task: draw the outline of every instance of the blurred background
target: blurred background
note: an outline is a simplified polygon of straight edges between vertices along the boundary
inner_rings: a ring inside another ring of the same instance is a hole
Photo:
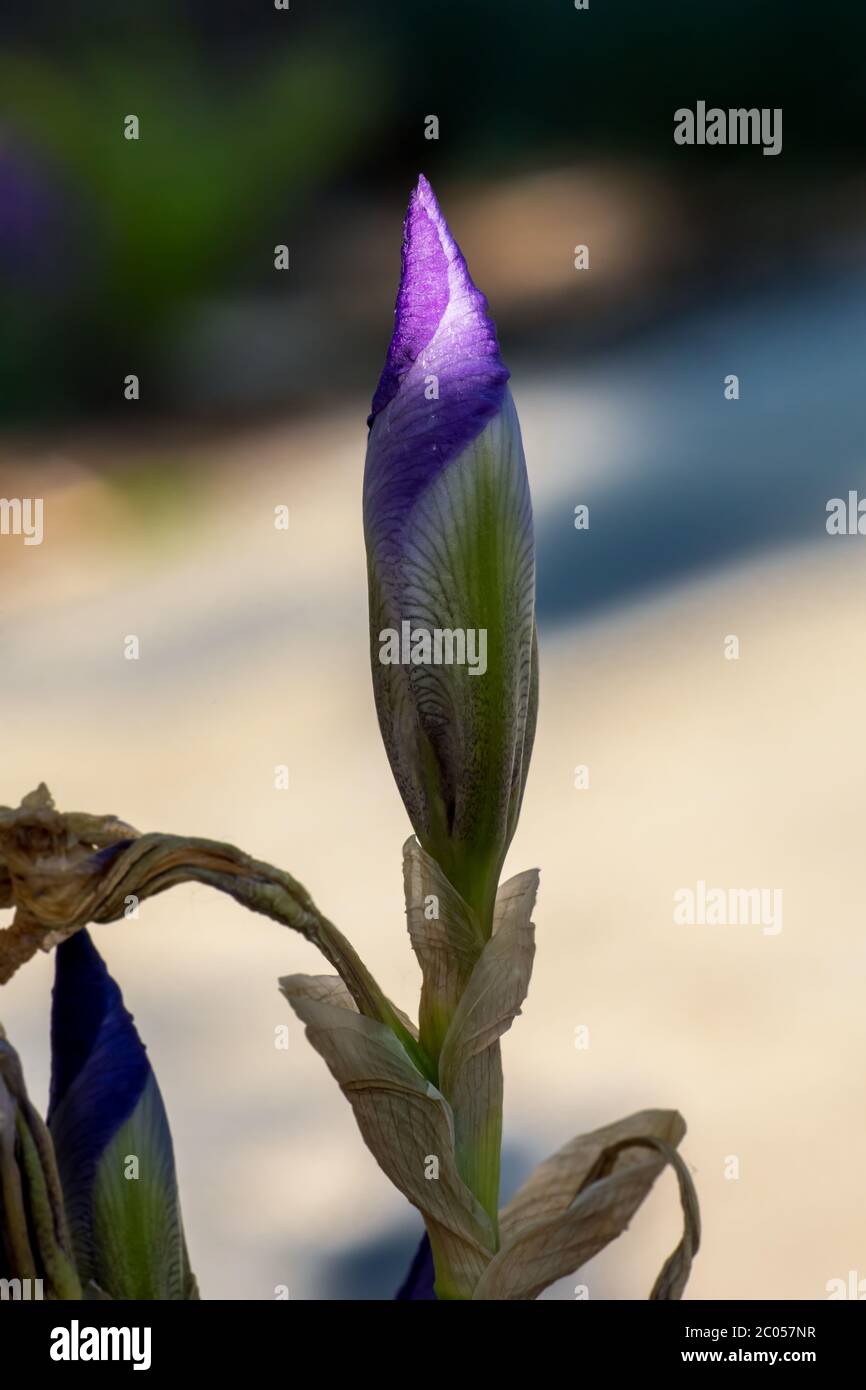
[[[862,536],[829,537],[825,504],[865,485],[866,186],[863,180],[866,16],[843,1],[594,4],[578,13],[570,0],[337,3],[149,0],[123,16],[109,0],[57,6],[0,11],[0,497],[44,497],[44,544],[0,535],[3,768],[0,802],[12,805],[44,778],[62,808],[116,813],[140,827],[227,839],[299,876],[405,1009],[414,1007],[419,981],[403,923],[399,848],[409,830],[378,737],[370,689],[360,497],[366,415],[390,335],[404,207],[419,170],[426,172],[496,318],[523,427],[537,522],[542,699],[538,742],[510,870],[540,864],[539,953],[525,1013],[506,1039],[506,1189],[571,1135],[653,1104],[681,1108],[704,1217],[704,1244],[687,1291],[691,1298],[825,1298],[828,1279],[866,1276],[863,818],[866,800],[861,684],[866,647]],[[148,1044],[172,1119],[190,1248],[204,1297],[247,1299],[391,1297],[421,1227],[375,1166],[337,1089],[276,991],[277,975],[318,966],[306,943],[198,887],[147,902],[139,919],[94,933]],[[643,1298],[679,1232],[675,1184],[665,1176],[625,1237],[546,1297]],[[673,111],[696,104],[783,108],[783,151],[675,146]],[[673,893],[696,884],[783,889],[784,930],[674,925]],[[51,960],[36,960],[1,995],[0,1014],[44,1106]],[[289,1023],[290,1049],[274,1049],[274,1028]],[[127,635],[140,637],[140,660],[123,659]],[[289,766],[289,790],[274,789],[277,764]],[[577,505],[590,507],[589,530],[574,529]],[[278,505],[290,508],[289,531],[273,528]],[[739,376],[739,400],[724,399],[727,375]],[[576,245],[589,247],[589,269],[574,269]],[[124,399],[127,375],[139,377],[140,399]],[[124,139],[126,116],[138,116],[140,139]],[[274,269],[277,245],[289,247],[289,270]],[[589,767],[589,789],[575,789],[575,766]],[[724,659],[727,636],[739,637],[739,660]]]

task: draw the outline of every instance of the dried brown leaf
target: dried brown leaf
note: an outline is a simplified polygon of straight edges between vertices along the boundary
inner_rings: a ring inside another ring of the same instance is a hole
[[[403,866],[407,922],[411,943],[423,974],[419,1018],[420,1038],[430,1056],[437,1059],[456,1007],[485,942],[475,915],[462,897],[452,886],[434,859],[426,853],[413,835],[403,846]]]
[[[626,1229],[685,1132],[684,1120],[674,1111],[645,1111],[571,1141],[537,1169],[501,1215],[502,1247],[480,1279],[473,1297],[480,1299],[531,1300],[557,1279],[575,1272]],[[660,1277],[664,1291],[656,1297],[678,1297],[688,1271],[687,1265],[696,1245],[688,1249],[677,1248]],[[689,1227],[688,1241],[693,1239],[694,1229]]]
[[[443,1255],[436,1268],[447,1269],[452,1283],[436,1290],[444,1297],[468,1297],[491,1255],[495,1238],[488,1216],[461,1178],[455,1161],[453,1120],[449,1106],[437,1088],[418,1072],[404,1047],[387,1026],[351,1010],[344,999],[336,1003],[323,1001],[321,980],[317,977],[291,976],[280,981],[282,991],[306,1027],[307,1037],[326,1062],[351,1104],[364,1141],[390,1180],[424,1216],[434,1251]],[[429,1176],[431,1159],[438,1161],[438,1176]]]

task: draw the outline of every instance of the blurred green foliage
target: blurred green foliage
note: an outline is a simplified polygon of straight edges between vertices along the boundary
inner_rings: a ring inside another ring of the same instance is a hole
[[[2,145],[36,182],[50,213],[17,250],[26,271],[11,285],[9,311],[0,334],[3,414],[27,417],[37,401],[42,411],[74,409],[78,403],[99,405],[103,389],[118,398],[118,353],[126,370],[140,370],[166,350],[166,339],[189,304],[218,290],[266,278],[273,268],[273,245],[290,238],[298,213],[370,133],[371,105],[361,84],[375,71],[375,63],[318,43],[276,50],[247,72],[209,71],[198,53],[176,40],[169,45],[150,41],[137,51],[91,50],[79,64],[62,66],[29,50],[0,55]],[[140,139],[124,138],[124,117],[133,112],[140,121]]]
[[[8,55],[0,60],[0,79],[6,110],[14,110],[17,130],[75,182],[77,190],[87,197],[97,239],[99,288],[119,315],[133,311],[157,321],[169,305],[203,292],[257,235],[267,218],[298,204],[365,133],[359,70],[337,53],[278,54],[252,80],[214,85],[191,55],[172,49],[118,62],[111,53],[89,55],[86,67],[66,72],[27,56]],[[140,118],[142,137],[135,142],[123,138],[122,117],[130,111]]]

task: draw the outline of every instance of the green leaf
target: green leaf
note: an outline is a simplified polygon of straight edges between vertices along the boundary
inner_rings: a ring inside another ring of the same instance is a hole
[[[185,1300],[199,1296],[190,1270],[182,1226],[179,1196],[171,1148],[164,1143],[165,1111],[152,1073],[131,1116],[116,1132],[100,1158],[93,1185],[92,1212],[93,1281],[115,1299],[160,1300]],[[136,1164],[134,1176],[129,1176],[132,1159]]]

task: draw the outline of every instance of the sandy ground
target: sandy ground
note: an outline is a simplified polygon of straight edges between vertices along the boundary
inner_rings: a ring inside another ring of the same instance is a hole
[[[542,633],[542,708],[533,768],[510,869],[541,865],[537,964],[526,1009],[505,1042],[508,1167],[517,1174],[572,1134],[649,1105],[678,1106],[690,1125],[684,1148],[703,1203],[704,1244],[687,1293],[693,1298],[824,1298],[827,1280],[866,1270],[864,1079],[866,1072],[866,955],[862,839],[866,805],[866,749],[861,734],[866,625],[858,543],[823,540],[715,573],[607,615]],[[413,1010],[419,982],[402,919],[400,849],[408,827],[376,731],[367,664],[364,565],[359,516],[361,440],[354,422],[343,418],[226,444],[189,496],[157,524],[73,458],[33,472],[46,496],[46,543],[27,550],[4,539],[2,599],[4,765],[0,801],[11,804],[45,778],[61,807],[115,812],[140,827],[228,839],[298,875],[355,943],[392,996]],[[349,1109],[275,989],[279,974],[318,967],[312,947],[203,888],[187,887],[143,906],[140,922],[98,928],[96,937],[148,1043],[172,1119],[190,1245],[204,1297],[271,1298],[278,1283],[302,1300],[322,1294],[339,1254],[413,1225],[357,1136]],[[594,1297],[643,1298],[680,1229],[675,1184],[665,1176],[627,1234],[580,1275]],[[782,889],[783,930],[771,936],[758,925],[684,926],[673,922],[673,893],[700,880],[717,887]],[[36,960],[0,996],[0,1017],[22,1053],[35,1099],[45,1103],[50,960]],[[556,477],[533,475],[537,504],[556,505]],[[543,432],[540,404],[527,401],[527,443]],[[289,533],[274,531],[273,506],[290,505]],[[141,638],[140,661],[123,660],[127,634]],[[274,765],[289,766],[290,790],[274,790]],[[589,765],[590,789],[574,789],[575,765]],[[290,1023],[289,1050],[274,1048],[274,1029]],[[724,659],[726,635],[739,636],[740,660]],[[578,1027],[589,1028],[589,1048],[574,1046]],[[552,1296],[574,1297],[569,1279]]]

